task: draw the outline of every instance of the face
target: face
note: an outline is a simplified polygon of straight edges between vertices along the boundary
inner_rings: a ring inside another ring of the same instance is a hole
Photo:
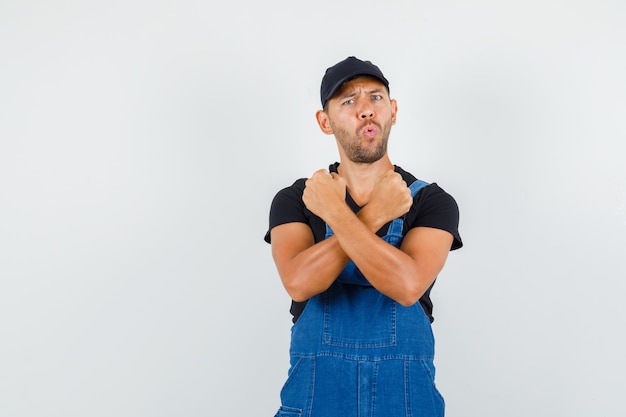
[[[335,135],[339,147],[340,153],[351,161],[358,163],[371,163],[379,160],[386,154],[388,138],[390,133],[391,127],[395,122],[397,107],[396,101],[390,99],[389,94],[385,86],[375,78],[367,77],[360,77],[346,83],[328,102],[325,111],[318,111],[317,118],[322,132]]]

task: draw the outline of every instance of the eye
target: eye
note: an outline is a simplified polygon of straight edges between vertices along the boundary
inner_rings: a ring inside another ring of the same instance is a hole
[[[382,95],[374,95],[373,94],[372,99],[376,101],[381,100],[382,100],[383,96],[382,98]]]
[[[344,105],[349,105],[354,104],[354,99],[349,99],[343,102]]]

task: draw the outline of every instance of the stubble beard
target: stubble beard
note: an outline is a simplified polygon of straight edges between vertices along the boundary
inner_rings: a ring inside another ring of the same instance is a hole
[[[388,139],[390,132],[391,124],[386,124],[383,126],[379,126],[381,132],[382,138],[379,144],[374,147],[363,147],[359,133],[352,135],[348,131],[344,130],[335,131],[335,134],[345,154],[350,161],[356,163],[362,163],[366,164],[375,162],[379,160],[386,154],[387,150]]]

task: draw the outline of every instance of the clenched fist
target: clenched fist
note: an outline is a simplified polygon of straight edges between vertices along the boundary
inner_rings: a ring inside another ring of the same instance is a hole
[[[327,221],[327,216],[340,205],[345,207],[346,189],[346,181],[334,172],[330,173],[326,169],[322,169],[315,172],[305,183],[306,187],[303,196],[303,201],[307,208],[312,212],[323,219]]]
[[[386,223],[407,213],[412,205],[413,201],[410,189],[400,175],[391,169],[380,176],[376,182],[369,201],[367,205],[369,209],[376,213],[377,217]]]

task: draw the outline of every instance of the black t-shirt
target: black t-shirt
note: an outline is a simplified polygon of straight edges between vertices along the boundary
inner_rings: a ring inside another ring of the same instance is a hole
[[[434,182],[420,190],[414,198],[413,204],[408,213],[404,215],[404,227],[403,232],[405,236],[409,229],[416,227],[430,227],[444,230],[449,232],[455,237],[450,250],[461,248],[463,244],[458,231],[459,211],[455,200]],[[270,243],[270,230],[279,225],[294,222],[299,222],[308,224],[312,231],[316,243],[324,240],[326,230],[324,221],[307,209],[302,200],[306,179],[302,178],[294,182],[294,184],[279,191],[274,198],[271,205],[269,220],[269,229],[265,236],[265,241]],[[431,286],[420,299],[420,303],[432,322],[433,318],[432,312],[433,306],[430,297]],[[306,301],[300,302],[292,301],[291,310],[294,324],[306,306]],[[395,165],[395,171],[401,175],[405,182],[409,185],[416,180],[414,176]],[[361,209],[354,201],[348,193],[346,193],[346,202],[355,213]],[[390,223],[386,223],[376,234],[381,237],[386,234]],[[329,167],[330,172],[337,172],[338,162]]]

